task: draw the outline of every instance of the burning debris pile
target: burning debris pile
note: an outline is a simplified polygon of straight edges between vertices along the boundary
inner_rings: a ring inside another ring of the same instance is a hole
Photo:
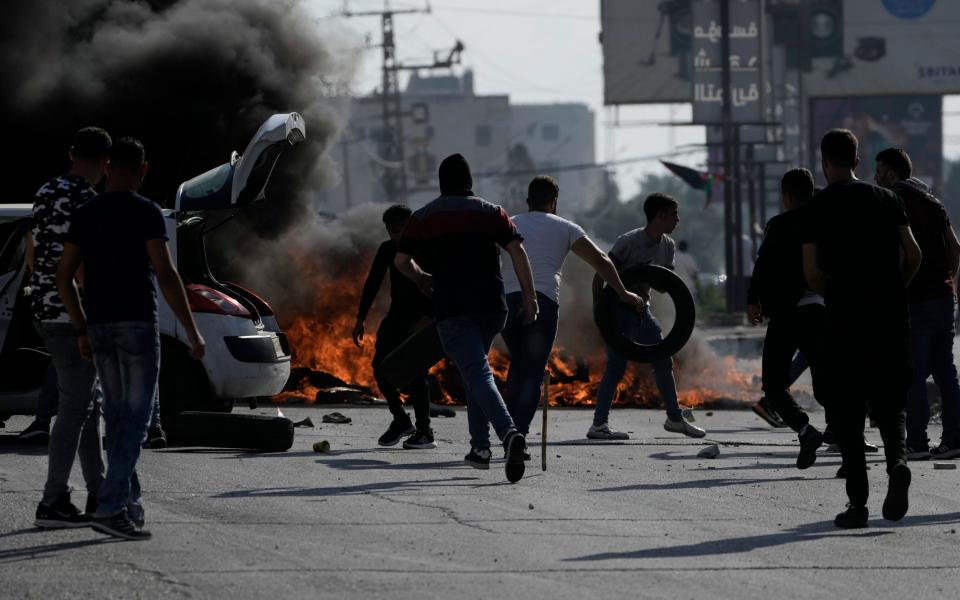
[[[378,243],[384,238],[380,217],[384,205],[364,205],[329,221],[318,218],[298,224],[275,242],[282,255],[265,251],[240,277],[256,289],[274,290],[270,295],[294,350],[294,368],[287,389],[274,399],[278,402],[326,402],[375,398],[378,392],[370,365],[376,326],[386,306],[376,303],[367,322],[367,336],[361,349],[354,346],[351,336],[363,280]],[[574,258],[566,263],[562,296],[562,317],[556,346],[548,366],[551,376],[551,406],[592,406],[606,362],[604,346],[591,318],[590,268]],[[738,361],[732,357],[719,358],[697,332],[676,360],[680,403],[691,408],[757,399],[759,391],[754,380],[759,361]],[[645,365],[633,365],[621,385],[617,405],[659,406],[659,398],[650,368]],[[432,369],[433,401],[448,404],[464,402],[462,384],[454,366],[445,361]],[[498,339],[489,359],[499,385],[505,381],[510,359]],[[669,307],[655,305],[655,313],[668,316]],[[383,289],[380,300],[389,296]]]

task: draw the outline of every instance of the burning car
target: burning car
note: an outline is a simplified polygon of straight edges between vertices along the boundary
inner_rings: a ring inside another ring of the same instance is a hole
[[[282,152],[305,140],[305,122],[298,113],[276,114],[266,120],[250,141],[242,155],[234,152],[229,161],[178,186],[174,208],[163,211],[171,252],[185,286],[189,303],[198,327],[207,343],[207,353],[201,362],[189,357],[185,333],[160,294],[159,311],[161,346],[160,399],[164,420],[186,410],[230,412],[236,399],[270,396],[280,391],[290,375],[290,345],[268,303],[255,293],[233,283],[218,281],[208,266],[204,244],[205,236],[250,204],[263,200],[267,183]],[[25,243],[32,208],[30,204],[0,205],[0,421],[13,414],[33,414],[49,357],[33,327],[24,288],[26,280]]]

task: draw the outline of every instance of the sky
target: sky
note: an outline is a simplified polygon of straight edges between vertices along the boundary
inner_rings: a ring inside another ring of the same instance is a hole
[[[671,149],[704,142],[705,134],[701,127],[630,126],[611,127],[610,123],[642,120],[655,123],[690,120],[690,105],[644,105],[615,108],[603,106],[602,48],[598,40],[600,0],[433,0],[430,14],[397,15],[394,19],[396,43],[400,62],[429,62],[435,49],[445,54],[459,39],[465,44],[461,67],[473,69],[477,94],[509,94],[513,103],[581,102],[589,105],[595,112],[597,161],[607,161],[669,153]],[[380,39],[380,20],[375,17],[340,18],[344,0],[307,0],[320,18],[342,19],[345,27],[377,44]],[[615,167],[622,199],[638,192],[637,180],[647,173],[668,173],[655,159]],[[960,160],[960,95],[945,98],[945,157]],[[381,49],[364,50],[354,92],[363,95],[378,87],[380,79]],[[384,0],[347,0],[347,5],[351,11],[382,10]],[[425,8],[427,0],[391,0],[391,9]],[[706,160],[704,154],[697,152],[674,160],[694,167]]]

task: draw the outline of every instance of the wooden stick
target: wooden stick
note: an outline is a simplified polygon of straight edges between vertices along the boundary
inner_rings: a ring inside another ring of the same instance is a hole
[[[547,372],[544,379],[543,390],[542,428],[541,453],[541,463],[542,471],[547,471],[547,441],[548,419],[550,376],[549,372]]]

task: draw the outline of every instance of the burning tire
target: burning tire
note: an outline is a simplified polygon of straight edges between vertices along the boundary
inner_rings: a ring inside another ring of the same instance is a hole
[[[245,414],[229,414],[189,411],[178,414],[169,433],[171,442],[180,445],[252,449],[270,452],[284,452],[292,446],[294,438],[294,428],[291,420],[281,417]]]
[[[654,265],[644,265],[627,271],[620,275],[625,287],[632,290],[640,283],[648,283],[651,288],[668,295],[674,303],[676,315],[673,327],[659,344],[643,344],[635,342],[623,335],[618,317],[618,307],[620,301],[616,294],[609,286],[605,286],[595,309],[594,319],[605,342],[623,356],[634,362],[651,363],[674,355],[684,346],[691,336],[696,320],[695,304],[691,292],[678,275],[669,269]]]

